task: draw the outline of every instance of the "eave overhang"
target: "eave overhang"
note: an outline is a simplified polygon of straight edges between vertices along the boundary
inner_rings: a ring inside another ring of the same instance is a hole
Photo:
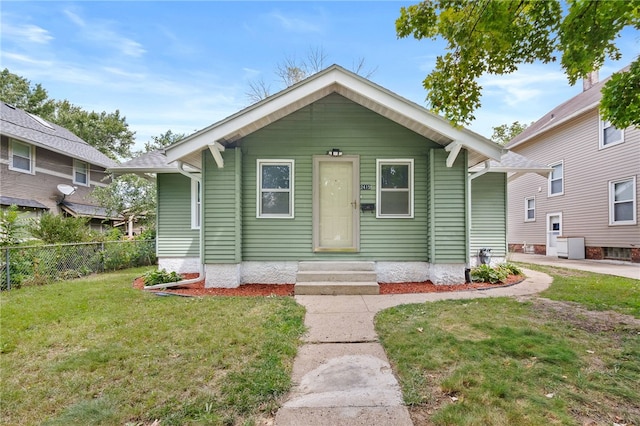
[[[208,127],[167,148],[165,152],[168,162],[180,160],[197,168],[201,168],[201,151],[217,143],[220,147],[224,147],[306,106],[331,94],[336,93],[405,127],[445,147],[455,142],[458,150],[463,148],[469,151],[469,167],[488,159],[499,160],[502,153],[502,147],[479,135],[468,130],[451,125],[448,121],[424,108],[357,75],[338,66],[334,65],[321,72]]]

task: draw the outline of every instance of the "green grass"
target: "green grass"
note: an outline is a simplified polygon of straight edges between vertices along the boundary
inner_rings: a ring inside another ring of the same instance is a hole
[[[541,296],[554,300],[559,300],[577,302],[592,310],[611,310],[630,315],[640,318],[640,280],[609,275],[605,275],[553,267],[533,265],[525,265],[530,269],[538,270],[554,277],[553,285],[547,290],[541,293]]]
[[[1,294],[0,377],[2,382],[0,415],[4,424],[101,425],[148,424],[159,418],[162,425],[217,424],[254,424],[277,409],[277,398],[290,388],[290,372],[303,326],[304,311],[292,298],[278,297],[253,298],[213,297],[196,298],[161,297],[133,289],[131,283],[134,277],[142,275],[143,268],[38,287],[28,287]]]
[[[440,425],[536,425],[559,424],[575,425],[590,424],[640,424],[640,326],[613,323],[608,327],[593,328],[589,317],[581,311],[572,317],[568,317],[563,304],[559,312],[544,308],[553,303],[535,299],[525,302],[504,298],[464,301],[449,301],[396,307],[380,312],[376,318],[376,328],[403,390],[405,400],[416,422]],[[571,300],[585,303],[589,309],[613,307],[623,313],[633,312],[638,300],[637,283],[579,272],[548,270],[556,279],[544,296],[566,301],[563,295],[580,282],[577,292],[593,294],[567,297]],[[624,288],[620,291],[610,288],[621,282]]]

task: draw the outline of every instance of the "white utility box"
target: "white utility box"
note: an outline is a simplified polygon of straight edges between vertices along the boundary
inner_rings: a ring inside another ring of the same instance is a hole
[[[581,259],[585,259],[585,248],[584,237],[573,237],[557,236],[557,256],[560,258],[580,260]]]

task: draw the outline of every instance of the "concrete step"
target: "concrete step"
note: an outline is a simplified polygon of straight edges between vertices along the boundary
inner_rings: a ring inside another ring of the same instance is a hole
[[[301,271],[375,271],[375,262],[359,261],[303,261],[298,263],[298,270]]]
[[[328,270],[326,271],[299,271],[297,274],[297,283],[304,282],[377,282],[377,275],[375,271],[342,271]]]
[[[366,282],[338,282],[332,281],[300,282],[295,283],[294,292],[297,295],[375,295],[379,294],[379,287],[378,283],[374,281]]]

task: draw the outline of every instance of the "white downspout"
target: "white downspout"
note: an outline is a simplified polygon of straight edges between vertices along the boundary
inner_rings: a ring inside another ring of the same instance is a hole
[[[202,255],[204,228],[201,223],[199,232],[200,244],[199,243],[200,251],[199,255],[200,259],[200,265],[197,277],[191,279],[183,280],[177,282],[165,283],[144,287],[145,290],[165,289],[171,287],[181,286],[194,284],[200,282],[206,278],[205,270]],[[177,163],[178,171],[182,174],[201,183],[201,177],[184,170],[184,163],[178,159]],[[202,217],[204,203],[201,203],[200,210],[201,208],[200,217]],[[202,191],[202,186],[200,186],[200,187]]]

